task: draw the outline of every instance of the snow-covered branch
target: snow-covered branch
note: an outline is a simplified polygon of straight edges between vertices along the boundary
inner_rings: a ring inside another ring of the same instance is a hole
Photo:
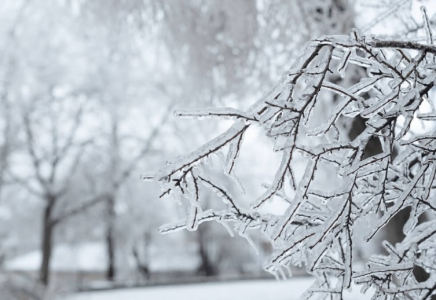
[[[418,217],[425,212],[434,215],[436,140],[432,129],[422,133],[413,129],[416,121],[435,121],[436,111],[422,111],[424,102],[431,102],[431,94],[436,78],[436,68],[430,63],[436,55],[436,48],[432,43],[432,36],[428,34],[428,43],[363,37],[354,31],[348,36],[324,36],[311,41],[302,55],[272,91],[244,112],[234,109],[216,109],[177,113],[184,116],[218,117],[238,119],[229,129],[196,150],[161,169],[154,177],[162,186],[163,196],[172,195],[191,203],[187,219],[160,229],[165,232],[186,228],[193,229],[200,223],[212,220],[233,224],[243,237],[246,229],[259,228],[270,240],[275,250],[264,268],[280,278],[291,265],[305,264],[308,271],[317,277],[317,284],[306,293],[307,297],[340,297],[353,281],[374,288],[376,299],[425,299],[436,290],[433,277],[418,285],[411,271],[416,266],[433,265],[436,224],[430,221],[419,225]],[[235,163],[241,154],[244,133],[254,126],[260,126],[274,146],[274,150],[282,155],[281,162],[265,192],[251,203],[251,208],[245,208],[236,196],[232,196],[210,176],[204,176],[206,160],[211,156],[224,154],[225,173],[234,177]],[[366,239],[370,239],[406,206],[411,208],[410,218],[404,226],[405,239],[396,245],[387,246],[389,254],[371,259],[364,270],[357,272],[353,263],[353,252],[356,224],[376,221],[367,232]],[[210,188],[224,203],[225,209],[221,211],[207,210],[202,212],[201,192]],[[321,190],[314,180],[324,173],[327,164],[340,179],[330,191]],[[285,199],[289,206],[283,215],[274,216],[263,214],[261,208],[270,201],[274,201],[278,198]],[[365,127],[352,141],[342,129],[345,122],[357,117],[365,119]],[[367,149],[372,140],[380,141],[383,150],[372,155]],[[322,117],[315,112],[320,105],[332,105],[332,110]],[[303,176],[296,176],[295,161],[305,162]],[[353,78],[347,81],[331,81],[335,73]],[[355,72],[356,68],[364,68],[366,72]],[[331,93],[337,96],[332,101]]]

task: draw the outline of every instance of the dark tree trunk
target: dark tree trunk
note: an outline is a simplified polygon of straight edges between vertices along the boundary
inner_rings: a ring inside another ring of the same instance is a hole
[[[152,237],[150,232],[146,231],[144,234],[143,245],[143,252],[139,251],[139,247],[133,246],[132,248],[132,252],[136,262],[137,266],[138,269],[146,281],[150,280],[151,276],[149,265],[151,239]]]
[[[209,245],[207,238],[208,237],[207,230],[207,226],[199,226],[198,231],[197,229],[198,249],[198,253],[200,257],[201,263],[200,268],[199,266],[198,272],[206,276],[212,276],[217,275],[217,269],[215,265],[211,259],[208,247]]]
[[[115,230],[114,226],[115,222],[115,212],[114,208],[115,204],[114,198],[112,196],[107,199],[106,224],[106,230],[105,237],[106,243],[107,259],[108,259],[107,263],[107,267],[106,276],[107,280],[114,280],[116,275],[115,262],[116,257],[115,256]]]
[[[52,251],[53,241],[52,243],[54,225],[51,219],[52,210],[53,210],[54,199],[50,199],[49,204],[47,204],[44,214],[42,234],[41,253],[42,251],[42,261],[40,269],[39,278],[43,285],[48,286],[50,278],[50,262]]]
[[[136,247],[133,247],[132,250],[133,255],[135,259],[137,267],[141,274],[144,278],[146,281],[150,280],[150,271],[147,264],[142,262],[138,251]]]

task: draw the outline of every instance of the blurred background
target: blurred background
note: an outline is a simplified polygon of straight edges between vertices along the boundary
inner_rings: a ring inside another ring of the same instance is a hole
[[[270,252],[269,243],[260,236],[254,240],[258,255],[244,239],[230,237],[225,228],[218,224],[204,224],[195,232],[181,232],[165,235],[158,234],[158,226],[185,217],[185,208],[160,199],[157,184],[140,181],[141,173],[157,170],[178,156],[193,150],[216,135],[230,124],[228,120],[195,120],[175,118],[172,111],[179,108],[226,107],[245,109],[273,86],[299,55],[310,38],[325,34],[348,34],[354,26],[366,34],[374,33],[410,37],[422,29],[419,10],[420,5],[427,5],[432,25],[435,21],[431,1],[393,0],[378,1],[316,0],[294,1],[274,0],[40,0],[1,0],[0,5],[0,299],[50,299],[78,291],[175,283],[271,278],[262,268],[262,263]],[[245,141],[251,149],[237,168],[249,197],[258,194],[260,183],[270,181],[277,161],[267,140],[254,131]],[[212,195],[204,195],[204,201],[212,201]],[[294,275],[305,275],[298,268]],[[278,214],[284,207],[275,207]]]

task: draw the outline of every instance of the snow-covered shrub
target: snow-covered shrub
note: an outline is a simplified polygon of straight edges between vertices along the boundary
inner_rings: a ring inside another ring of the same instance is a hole
[[[356,30],[348,36],[326,36],[312,40],[302,55],[271,91],[245,111],[225,108],[181,112],[177,114],[203,117],[234,118],[234,124],[226,131],[191,153],[169,164],[154,175],[144,175],[145,179],[153,178],[159,182],[163,192],[161,197],[172,195],[190,204],[186,220],[160,227],[164,233],[182,229],[195,230],[202,222],[219,221],[232,232],[232,228],[249,241],[249,231],[258,230],[269,238],[274,250],[265,266],[266,270],[280,277],[286,277],[290,265],[303,265],[318,279],[303,297],[314,299],[341,299],[344,290],[350,288],[352,283],[363,285],[362,292],[372,286],[375,299],[429,299],[436,290],[436,274],[434,270],[436,255],[436,221],[433,217],[436,210],[434,182],[436,171],[436,139],[433,123],[436,119],[436,110],[430,97],[436,78],[436,52],[427,18],[423,18],[427,29],[427,43],[361,36]],[[261,195],[247,208],[235,197],[229,194],[204,167],[210,157],[216,155],[221,158],[225,174],[237,181],[234,171],[245,133],[253,126],[261,126],[274,146],[274,150],[282,155],[281,163],[265,193]],[[410,207],[410,216],[403,229],[405,236],[403,241],[395,245],[382,243],[389,254],[373,256],[360,271],[353,264],[353,249],[356,240],[369,241],[405,207]],[[226,208],[222,210],[202,210],[202,189],[211,189],[224,203]],[[366,119],[366,127],[354,140],[350,140],[342,126],[357,117]],[[279,198],[284,199],[290,204],[282,216],[262,212],[262,206]],[[324,188],[315,182],[318,175],[326,170],[340,178],[333,187]],[[323,123],[312,114],[324,100],[332,107]],[[346,78],[355,66],[365,70],[353,84],[351,80],[333,80],[335,73]],[[365,152],[371,140],[378,140],[382,148],[381,152],[372,156]],[[418,266],[430,274],[426,281],[418,282],[412,271]],[[355,235],[356,227],[366,223],[370,225],[365,236]],[[304,174],[296,174],[295,165],[297,159],[305,162]],[[417,122],[426,123],[427,131],[412,130]],[[335,102],[330,101],[331,92],[339,96]],[[425,212],[428,217],[419,223],[418,217]]]

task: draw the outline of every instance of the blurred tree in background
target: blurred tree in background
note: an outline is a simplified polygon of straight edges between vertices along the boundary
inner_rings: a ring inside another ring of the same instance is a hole
[[[266,92],[287,69],[309,39],[318,35],[347,33],[359,19],[355,1],[327,0],[289,1],[276,0],[268,1],[199,1],[130,0],[108,1],[61,0],[21,1],[4,0],[0,4],[0,260],[6,262],[34,251],[39,251],[38,269],[30,272],[45,285],[61,285],[56,267],[50,264],[58,247],[79,245],[96,242],[104,246],[104,271],[100,278],[118,282],[130,282],[138,273],[141,281],[152,279],[162,268],[153,266],[161,249],[175,247],[185,241],[187,251],[196,257],[193,269],[207,275],[220,275],[261,269],[254,252],[247,257],[248,246],[229,237],[225,229],[218,226],[205,227],[202,231],[176,237],[160,237],[156,232],[157,225],[183,215],[185,207],[174,208],[162,202],[153,201],[159,194],[154,186],[137,183],[141,170],[156,169],[167,161],[207,141],[213,132],[223,127],[223,123],[211,121],[199,127],[194,120],[175,120],[171,112],[178,107],[230,106],[242,109]],[[248,197],[256,193],[257,184],[247,180],[265,181],[265,174],[241,173],[237,174],[246,185]],[[396,16],[391,3],[373,8],[377,15]],[[401,17],[408,26],[400,26],[402,34],[409,34],[418,25]],[[381,20],[369,21],[364,17],[369,32],[378,26]],[[400,9],[406,12],[413,1],[401,1]],[[264,158],[258,158],[266,171],[272,163]],[[262,138],[257,134],[247,137],[247,142]],[[4,270],[12,270],[8,264],[4,262]],[[270,149],[265,139],[263,149]],[[217,239],[209,239],[210,231]]]

